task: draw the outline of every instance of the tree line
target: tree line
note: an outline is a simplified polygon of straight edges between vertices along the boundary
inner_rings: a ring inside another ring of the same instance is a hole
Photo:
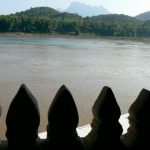
[[[47,17],[36,16],[14,15],[1,15],[0,18],[0,32],[14,32],[35,33],[47,33],[51,34],[55,33],[59,34],[63,34],[78,35],[82,33],[87,34],[91,34],[99,36],[103,36],[122,37],[150,37],[150,21],[144,21],[146,22],[138,21],[136,18],[123,15],[103,15],[92,17],[86,17],[84,18],[77,15],[72,16],[66,13],[64,13],[60,16],[51,18]]]

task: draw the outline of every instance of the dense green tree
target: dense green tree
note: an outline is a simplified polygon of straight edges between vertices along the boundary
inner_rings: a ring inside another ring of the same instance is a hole
[[[0,19],[0,32],[8,32],[9,30],[10,25],[9,20],[6,19],[6,16],[1,16]]]

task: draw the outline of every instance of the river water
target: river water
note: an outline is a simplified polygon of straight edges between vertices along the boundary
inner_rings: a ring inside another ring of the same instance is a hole
[[[148,42],[140,41],[121,40],[99,39],[81,39],[59,38],[48,38],[32,37],[2,36],[1,34],[0,39],[0,104],[3,109],[2,115],[0,119],[0,137],[4,138],[6,127],[5,120],[9,105],[16,93],[19,87],[24,82],[37,99],[40,109],[41,121],[39,131],[45,131],[47,123],[47,115],[48,109],[57,91],[63,83],[65,84],[71,92],[73,96],[78,109],[80,118],[79,125],[84,125],[91,122],[92,116],[91,109],[93,104],[100,92],[103,86],[107,85],[111,87],[114,93],[121,110],[122,114],[127,112],[130,105],[136,98],[142,88],[150,89],[150,45]]]

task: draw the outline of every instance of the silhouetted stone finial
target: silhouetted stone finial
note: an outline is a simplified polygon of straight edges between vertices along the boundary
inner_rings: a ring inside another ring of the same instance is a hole
[[[15,149],[31,149],[34,145],[36,140],[38,136],[38,127],[40,122],[40,118],[38,105],[36,100],[27,87],[23,84],[18,91],[18,92],[11,103],[7,114],[6,123],[7,127],[6,136],[8,140],[8,146]]]
[[[102,149],[100,150],[115,149],[123,149],[124,147],[120,139],[122,132],[123,131],[121,126],[119,122],[118,121],[121,114],[120,109],[117,103],[113,93],[111,89],[110,88],[105,86],[102,90],[100,94],[94,104],[92,109],[93,115],[93,120],[91,124],[92,129],[90,133],[84,138],[83,138],[85,146],[86,149],[91,150],[97,150]]]
[[[129,110],[129,120],[130,126],[127,133],[121,137],[122,141],[124,142],[128,149],[137,150],[146,150],[150,149],[150,139],[149,141],[150,135],[150,91],[146,90],[147,89],[142,89],[138,97],[137,98],[130,107]]]
[[[79,121],[77,109],[75,103],[71,94],[65,86],[62,86],[57,93],[49,109],[48,116],[47,136],[48,145],[48,149],[57,149],[55,150],[61,149],[74,150],[79,150],[83,149],[80,139],[77,134],[76,129],[76,128],[78,124],[78,119]]]

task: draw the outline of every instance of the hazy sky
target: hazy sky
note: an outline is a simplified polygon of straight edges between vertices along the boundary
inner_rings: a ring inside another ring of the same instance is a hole
[[[150,11],[150,0],[0,0],[0,14],[8,14],[16,12],[23,10],[29,9],[31,7],[44,6],[48,6],[54,8],[62,8],[64,9],[68,7],[70,3],[76,1],[81,2],[92,5],[93,6],[97,6],[101,5],[103,6],[110,11],[114,13],[118,13],[121,14],[121,13],[129,15],[134,16],[141,13],[146,11]]]

